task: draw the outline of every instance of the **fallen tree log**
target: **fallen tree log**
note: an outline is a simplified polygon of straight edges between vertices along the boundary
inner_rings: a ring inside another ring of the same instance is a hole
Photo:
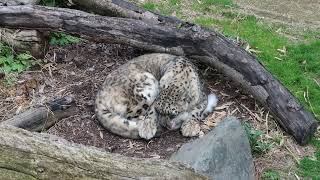
[[[9,125],[27,130],[32,131],[37,131],[39,132],[44,130],[50,127],[63,118],[70,116],[75,114],[76,110],[75,107],[74,100],[71,96],[67,96],[62,98],[54,100],[50,102],[45,106],[43,106],[31,108],[26,111],[11,118],[0,123],[0,125]]]
[[[183,23],[178,26],[174,27],[163,26],[138,20],[110,17],[106,17],[94,15],[80,11],[60,8],[52,8],[37,6],[13,6],[9,7],[0,7],[0,26],[14,28],[37,29],[56,31],[63,31],[78,35],[84,38],[98,42],[109,42],[129,45],[156,52],[161,52],[187,56],[195,59],[199,62],[204,62],[219,69],[228,76],[232,78],[240,84],[244,91],[248,91],[261,103],[266,106],[284,129],[296,139],[299,144],[306,144],[315,131],[317,126],[317,122],[314,116],[300,104],[294,96],[276,79],[257,61],[255,57],[239,47],[231,41],[218,33],[206,30],[196,25]]]
[[[132,158],[113,153],[109,153],[97,148],[77,144],[69,142],[61,138],[47,134],[34,133],[21,129],[10,126],[2,126],[0,133],[0,179],[90,179],[207,179],[207,178],[194,172],[194,170],[178,163],[155,159]]]
[[[107,0],[73,0],[72,2],[81,7],[86,11],[90,11],[101,15],[119,17],[129,18],[134,19],[141,20],[145,22],[156,24],[160,24],[168,26],[176,26],[177,24],[186,23],[175,17],[165,16],[152,12],[148,11],[137,6],[131,3],[121,0],[111,0],[113,1]]]

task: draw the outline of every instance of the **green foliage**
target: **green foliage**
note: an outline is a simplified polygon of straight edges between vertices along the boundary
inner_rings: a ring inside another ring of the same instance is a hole
[[[181,2],[181,0],[170,0],[170,4],[173,5],[179,5]]]
[[[320,41],[314,41],[308,44],[303,44],[293,45],[288,47],[289,53],[290,58],[300,64],[300,69],[304,71],[305,73],[309,73],[314,75],[320,77],[320,51]]]
[[[313,159],[306,157],[301,160],[300,163],[299,167],[301,176],[306,177],[313,179],[320,179],[320,140],[313,139],[311,142],[316,148],[315,159]]]
[[[216,19],[203,17],[199,17],[195,19],[195,23],[201,25],[205,27],[209,27],[213,25],[218,21],[214,20]]]
[[[249,140],[250,145],[251,149],[254,154],[261,154],[266,152],[270,149],[272,148],[272,143],[268,141],[262,141],[263,132],[258,130],[254,130],[250,124],[248,123],[244,123],[243,125],[246,133]]]
[[[148,1],[142,4],[142,7],[148,10],[153,11],[159,10],[163,15],[171,15],[175,12],[176,13],[175,16],[179,16],[180,11],[181,7],[181,5],[180,7],[182,1],[180,0],[169,0],[167,1],[160,1],[157,3]]]
[[[233,12],[222,12],[222,15],[226,18],[232,19],[237,18],[238,14],[237,14]]]
[[[56,45],[65,46],[65,45],[77,43],[82,41],[82,39],[77,37],[72,36],[61,32],[52,32],[50,35],[50,45]]]
[[[156,4],[151,2],[146,2],[141,6],[144,8],[148,10],[153,11],[156,9]]]
[[[228,7],[235,6],[235,5],[232,0],[203,0],[203,4],[206,5],[216,5]]]
[[[281,179],[280,174],[276,171],[270,170],[265,172],[264,172],[262,176],[262,179],[265,180],[279,180]]]
[[[18,72],[18,73],[28,69],[32,66],[38,63],[28,52],[22,53],[15,55],[14,54],[9,46],[5,45],[5,44],[0,42],[0,71],[6,74],[13,72]]]

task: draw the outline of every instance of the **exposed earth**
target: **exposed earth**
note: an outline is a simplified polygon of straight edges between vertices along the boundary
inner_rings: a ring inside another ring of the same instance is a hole
[[[313,29],[320,29],[320,2],[317,0],[283,0],[279,1],[275,0],[266,0],[262,1],[252,0],[234,0],[235,3],[240,6],[240,7],[244,12],[255,15],[255,16],[266,20],[267,21],[275,22],[287,25],[292,28],[300,30]]]

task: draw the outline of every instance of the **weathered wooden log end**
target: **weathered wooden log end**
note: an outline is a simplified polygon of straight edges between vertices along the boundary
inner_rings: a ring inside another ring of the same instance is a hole
[[[50,127],[60,120],[66,117],[68,117],[75,114],[76,110],[73,97],[67,96],[62,98],[61,98],[48,103],[47,104],[46,106],[42,106],[35,108],[31,108],[26,111],[0,123],[0,125],[9,125],[31,131],[38,131],[38,132],[46,129]]]

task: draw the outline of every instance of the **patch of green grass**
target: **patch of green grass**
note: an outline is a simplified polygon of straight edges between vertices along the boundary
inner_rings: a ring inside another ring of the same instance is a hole
[[[315,146],[317,151],[316,150],[315,158],[317,159],[311,159],[306,157],[301,160],[300,163],[299,167],[300,169],[300,175],[304,177],[310,178],[316,180],[316,179],[320,179],[320,140],[313,139],[311,143],[312,144]]]
[[[262,176],[262,179],[265,180],[280,180],[281,178],[279,172],[272,170],[267,170],[269,171],[265,171]]]
[[[151,11],[155,11],[157,6],[155,3],[151,2],[146,2],[143,4],[142,5],[143,8],[148,10]]]
[[[260,62],[288,88],[298,99],[314,113],[316,117],[320,117],[320,86],[315,82],[320,80],[320,59],[319,61],[320,53],[320,42],[319,40],[306,44],[291,44],[287,38],[279,35],[272,28],[258,22],[255,17],[249,16],[244,16],[237,19],[210,20],[209,20],[199,18],[194,21],[207,26],[213,24],[221,27],[224,35],[235,38],[239,37],[249,43],[252,48],[261,51],[257,56]]]
[[[304,32],[303,36],[304,40],[309,41],[307,42],[318,40],[316,39],[320,39],[320,31],[314,31],[306,30],[308,31]]]
[[[228,12],[226,11],[225,13],[223,10],[221,14],[226,18],[233,19],[237,18],[238,14],[237,14],[233,12]]]
[[[179,5],[181,2],[181,0],[171,0],[168,2],[172,5]]]
[[[269,141],[262,141],[263,132],[258,130],[254,130],[249,123],[244,123],[243,126],[247,135],[247,136],[249,140],[250,145],[252,152],[252,153],[257,154],[262,154],[266,152],[270,149],[272,148],[272,143]]]
[[[195,19],[195,23],[201,25],[205,27],[209,27],[217,23],[217,20],[216,20],[212,18],[203,17],[199,17]]]
[[[230,7],[235,5],[232,0],[203,0],[203,5],[216,5],[228,7],[228,6]]]
[[[53,32],[51,33],[50,34],[50,42],[49,40],[50,45],[57,45],[64,46],[70,44],[78,43],[82,41],[82,39],[74,36],[69,35],[65,33],[59,32]]]
[[[143,3],[141,6],[146,9],[152,11],[156,11],[156,10],[160,11],[162,15],[166,15],[169,16],[173,14],[175,12],[177,17],[179,17],[180,13],[181,6],[180,6],[182,1],[180,0],[168,0],[166,1],[159,1],[158,3],[152,2],[146,1],[148,2]]]
[[[289,47],[289,57],[290,57],[299,63],[301,68],[304,70],[304,73],[309,73],[309,75],[317,77],[320,77],[320,41],[314,41],[308,44],[301,44],[290,46]]]

